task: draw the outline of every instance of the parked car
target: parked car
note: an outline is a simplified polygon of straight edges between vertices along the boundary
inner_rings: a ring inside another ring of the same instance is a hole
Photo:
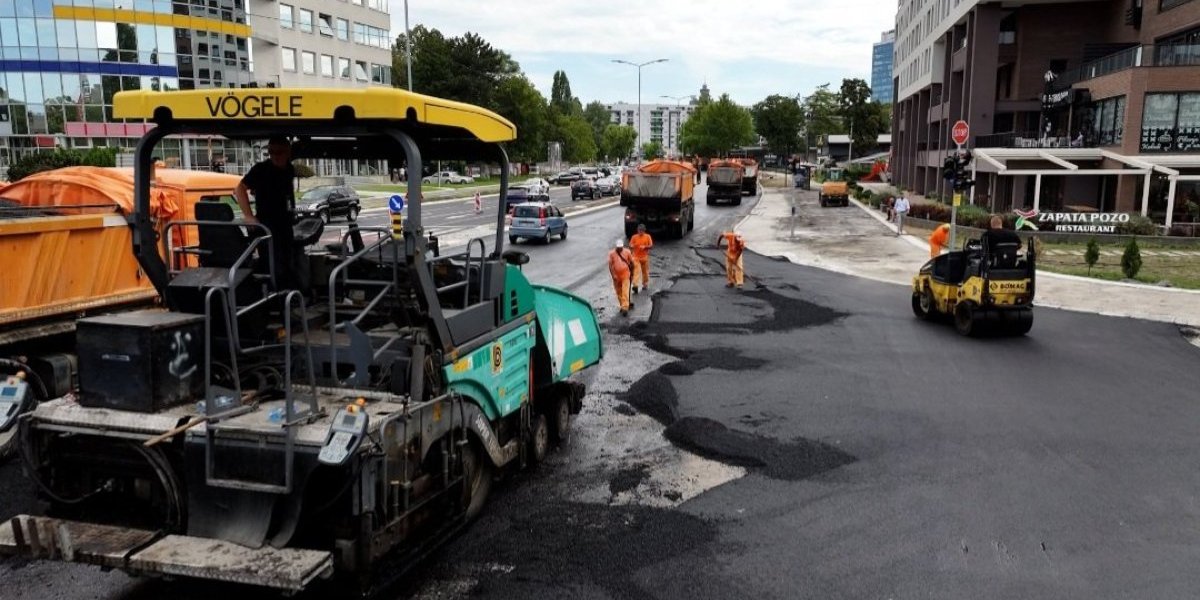
[[[582,178],[571,183],[571,197],[572,201],[582,198],[589,199],[596,199],[601,197],[600,189],[595,181],[589,178]]]
[[[509,240],[513,245],[521,238],[533,240],[539,240],[545,243],[549,243],[551,236],[558,235],[563,240],[567,239],[568,225],[565,217],[559,209],[547,202],[530,202],[516,205],[513,209],[509,231]]]
[[[619,177],[609,176],[597,180],[595,184],[599,191],[601,196],[608,195],[618,195],[622,192],[621,185],[621,181]]]
[[[427,176],[422,179],[422,183],[445,183],[456,184],[475,183],[474,177],[462,175],[454,171],[442,171],[442,172]]]
[[[578,180],[583,177],[582,173],[578,171],[565,171],[557,174],[550,180],[557,185],[566,185]]]
[[[347,186],[317,186],[303,193],[297,202],[297,213],[299,217],[319,217],[328,224],[333,216],[344,216],[350,221],[355,221],[361,209],[359,196],[353,189]]]
[[[585,178],[590,178],[595,179],[603,176],[600,171],[598,167],[582,167],[581,171]]]

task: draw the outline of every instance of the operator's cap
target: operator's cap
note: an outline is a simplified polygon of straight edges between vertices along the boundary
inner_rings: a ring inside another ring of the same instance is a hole
[[[623,248],[624,246],[624,240],[623,238],[619,238],[615,240],[615,247],[618,248]]]
[[[638,231],[644,231],[647,229],[646,228],[645,224],[639,224],[637,227]]]

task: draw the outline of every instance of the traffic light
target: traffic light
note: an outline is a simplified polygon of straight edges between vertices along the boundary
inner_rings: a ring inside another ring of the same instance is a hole
[[[952,161],[953,163],[953,187],[955,191],[962,191],[967,190],[974,186],[974,180],[970,179],[967,170],[972,157],[969,150],[960,150],[957,156],[948,157],[944,164],[943,173]]]
[[[945,180],[955,180],[958,169],[958,163],[956,157],[952,155],[950,155],[945,158],[942,169],[942,175]]]

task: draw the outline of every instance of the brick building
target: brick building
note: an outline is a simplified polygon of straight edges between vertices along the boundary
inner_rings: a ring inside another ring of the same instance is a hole
[[[957,119],[969,121],[976,179],[973,201],[996,211],[1019,207],[1059,210],[1139,212],[1165,224],[1189,219],[1185,205],[1200,198],[1200,2],[1191,0],[1011,1],[1002,3],[965,0],[902,0],[897,18],[892,172],[897,184],[925,195],[949,196],[950,190],[939,174],[943,158],[954,149],[949,130]]]

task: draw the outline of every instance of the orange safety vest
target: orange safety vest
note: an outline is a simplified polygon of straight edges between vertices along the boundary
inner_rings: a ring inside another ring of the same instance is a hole
[[[649,255],[649,251],[653,246],[653,242],[651,236],[645,233],[637,233],[630,240],[630,247],[632,248],[634,257],[640,260],[646,259]]]
[[[619,249],[614,248],[608,255],[608,260],[610,273],[614,279],[624,279],[629,278],[631,270],[631,264],[633,259],[628,249],[623,248]]]
[[[722,234],[727,244],[726,255],[731,258],[736,258],[741,255],[745,246],[743,238],[735,232],[730,231]]]

